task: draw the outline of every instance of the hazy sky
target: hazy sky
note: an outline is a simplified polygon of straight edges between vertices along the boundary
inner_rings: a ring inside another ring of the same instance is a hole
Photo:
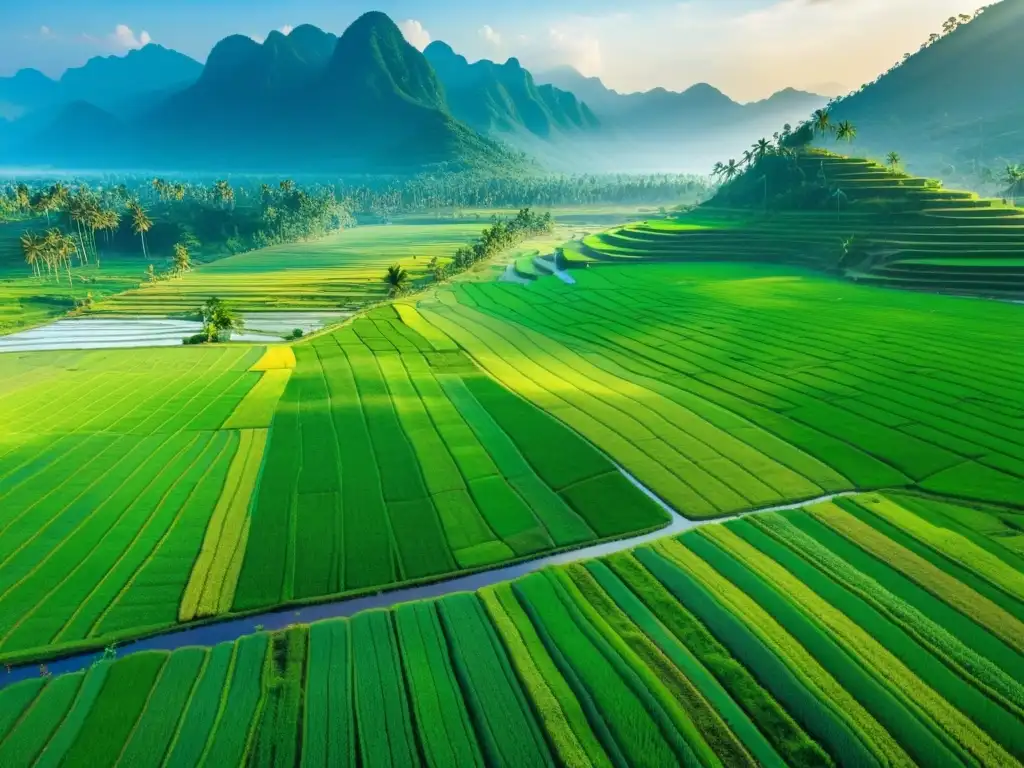
[[[851,89],[873,78],[907,52],[913,52],[950,14],[969,13],[990,2],[971,0],[633,0],[625,12],[617,0],[521,0],[502,4],[468,0],[382,0],[375,6],[349,0],[35,0],[28,3],[0,0],[0,75],[8,75],[23,67],[36,67],[53,76],[94,56],[121,53],[152,40],[202,60],[216,41],[234,32],[261,38],[272,29],[310,23],[340,34],[351,21],[368,9],[384,10],[398,22],[409,39],[421,47],[431,39],[442,39],[472,59],[517,56],[534,71],[567,63],[621,91],[643,90],[657,86],[680,90],[696,82],[710,82],[738,100],[754,100],[787,86],[817,90]]]

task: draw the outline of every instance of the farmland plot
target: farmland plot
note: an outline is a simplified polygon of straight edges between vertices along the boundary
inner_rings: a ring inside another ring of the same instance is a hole
[[[500,284],[459,286],[418,305],[419,315],[455,340],[496,380],[573,428],[687,517],[704,518],[851,489],[911,486],[998,503],[1014,503],[1024,496],[1024,356],[1018,307],[925,295],[885,292],[822,279],[803,272],[760,265],[662,264],[575,270],[576,285],[545,279],[526,286]]]
[[[850,765],[1019,766],[1024,758],[1024,685],[1020,649],[1000,639],[1024,636],[1011,611],[999,611],[975,586],[906,548],[910,538],[936,556],[955,531],[1003,563],[1002,581],[1021,573],[1016,556],[992,527],[1005,510],[904,493],[872,493],[780,513],[759,513],[598,560],[545,570],[493,588],[243,638],[235,644],[136,654],[79,673],[0,688],[0,753],[10,765],[70,763],[145,765],[540,765],[845,766]],[[974,576],[994,586],[994,560],[969,565]],[[941,541],[927,525],[944,529]]]

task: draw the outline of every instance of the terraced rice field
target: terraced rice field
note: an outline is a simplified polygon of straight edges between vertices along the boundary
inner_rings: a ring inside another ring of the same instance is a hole
[[[966,193],[927,188],[924,179],[892,174],[888,169],[869,161],[813,153],[798,160],[806,179],[824,178],[828,186],[841,189],[845,196],[832,211],[775,212],[765,218],[759,211],[726,209],[707,204],[679,218],[637,223],[587,237],[575,250],[565,251],[569,263],[677,261],[751,261],[796,264],[832,269],[839,265],[843,241],[854,236],[858,256],[842,266],[847,276],[859,282],[895,287],[1014,297],[1024,295],[1024,210]],[[880,210],[882,204],[895,205],[894,210]]]
[[[29,680],[0,689],[0,765],[193,765],[410,766],[488,765],[645,766],[1019,766],[1024,758],[1024,570],[1014,512],[915,495],[871,493],[784,513],[765,513],[715,525],[612,557],[544,571],[495,587],[245,638],[236,643],[166,652],[141,652],[70,675]]]
[[[449,259],[456,249],[477,237],[487,222],[451,224],[399,224],[358,227],[318,240],[276,246],[225,258],[201,266],[183,276],[121,293],[98,305],[97,312],[124,314],[166,314],[193,313],[209,296],[216,296],[240,311],[297,311],[345,309],[385,298],[387,290],[383,277],[390,264],[401,263],[414,281],[426,276],[428,264],[433,257]]]

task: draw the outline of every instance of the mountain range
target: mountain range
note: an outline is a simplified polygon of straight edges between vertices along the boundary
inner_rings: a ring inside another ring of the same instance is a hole
[[[339,37],[310,25],[270,33],[262,43],[238,34],[217,42],[204,64],[153,43],[121,57],[98,57],[54,80],[33,69],[0,80],[0,136],[0,163],[95,168],[199,169],[308,171],[403,172],[440,164],[453,168],[527,168],[526,152],[553,170],[704,170],[709,156],[738,150],[823,106],[826,98],[788,88],[759,103],[740,104],[704,82],[679,93],[661,88],[623,95],[567,67],[534,76],[518,60],[470,62],[443,42],[434,42],[421,52],[406,42],[397,26],[384,13],[369,12],[358,19]]]
[[[22,69],[12,77],[0,78],[0,116],[15,119],[35,110],[57,107],[77,101],[84,101],[111,112],[131,112],[140,107],[132,100],[142,96],[151,99],[184,87],[196,81],[203,71],[203,65],[188,56],[155,44],[150,44],[121,56],[93,57],[82,66],[68,69],[57,81],[34,69]]]
[[[563,66],[537,74],[536,80],[574,93],[592,108],[606,125],[636,133],[657,133],[704,129],[725,124],[753,124],[774,126],[772,132],[785,122],[800,119],[829,101],[824,96],[790,88],[786,88],[761,101],[741,105],[708,83],[698,83],[681,92],[658,88],[642,92],[623,94],[609,88],[598,78],[584,76],[572,67]]]

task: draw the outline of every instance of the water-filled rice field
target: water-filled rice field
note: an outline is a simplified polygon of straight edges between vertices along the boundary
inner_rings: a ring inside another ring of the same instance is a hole
[[[1024,571],[1015,512],[916,495],[873,492],[789,512],[754,515],[583,564],[549,569],[498,586],[267,634],[260,633],[214,647],[138,653],[70,675],[29,680],[0,689],[0,765],[21,765],[582,766],[1017,766],[1024,757]]]

